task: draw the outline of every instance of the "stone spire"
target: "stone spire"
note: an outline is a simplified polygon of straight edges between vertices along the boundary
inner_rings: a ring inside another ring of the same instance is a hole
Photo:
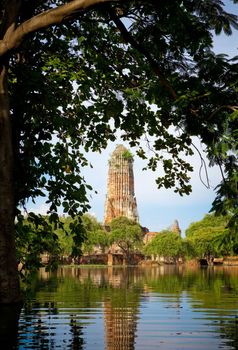
[[[111,222],[111,220],[117,217],[124,216],[137,222],[139,221],[137,210],[137,205],[134,190],[133,160],[133,157],[129,150],[122,145],[118,145],[114,151],[109,161],[108,181],[107,188],[107,193],[105,205],[105,209],[104,224],[107,225]]]
[[[181,235],[181,230],[179,226],[178,220],[174,220],[174,223],[171,225],[170,230],[173,232],[179,234],[177,235]]]

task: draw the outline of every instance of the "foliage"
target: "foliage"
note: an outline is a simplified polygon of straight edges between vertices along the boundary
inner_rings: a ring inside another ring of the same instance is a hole
[[[75,221],[70,216],[64,217],[60,217],[60,226],[50,222],[49,217],[39,216],[33,213],[29,213],[28,217],[19,216],[20,220],[16,223],[16,238],[17,258],[21,268],[21,275],[25,277],[30,278],[39,267],[42,266],[41,258],[41,254],[47,254],[49,257],[49,262],[46,264],[48,269],[56,268],[59,262],[59,258],[63,255],[78,257],[84,252],[92,252],[94,247],[99,246],[103,251],[109,244],[109,237],[96,218],[87,213],[80,218],[81,222],[81,226],[80,235],[81,241],[75,240],[75,234],[71,231]]]
[[[37,270],[42,265],[41,260],[41,254],[48,253],[50,257],[48,264],[48,268],[55,268],[57,265],[58,255],[60,254],[61,250],[57,235],[54,232],[52,225],[43,217],[37,216],[33,213],[29,213],[27,218],[22,217],[18,217],[19,220],[17,224],[16,237],[17,260],[20,268],[20,272],[24,280],[28,280]]]
[[[187,243],[193,247],[194,252],[197,256],[201,258],[213,256],[221,256],[235,253],[237,248],[238,240],[236,237],[235,241],[227,228],[229,217],[217,216],[213,214],[207,214],[202,220],[198,222],[192,223],[186,231]]]
[[[148,168],[155,171],[158,164],[162,164],[164,172],[157,179],[158,187],[173,188],[181,195],[190,193],[189,174],[193,167],[182,157],[194,154],[192,137],[197,136],[203,143],[211,165],[218,165],[222,170],[223,179],[217,190],[217,198],[212,207],[219,212],[231,214],[230,226],[235,227],[237,220],[237,132],[238,128],[237,57],[232,59],[224,55],[217,55],[212,51],[213,35],[223,31],[229,36],[237,26],[237,16],[227,13],[220,0],[197,1],[193,0],[155,1],[102,1],[97,0],[85,1],[47,0],[41,1],[10,0],[0,2],[0,81],[2,93],[0,97],[0,215],[9,211],[8,221],[1,228],[2,237],[6,236],[6,228],[12,227],[13,216],[18,214],[17,227],[22,222],[19,207],[24,208],[29,198],[45,197],[49,208],[49,223],[55,222],[60,227],[58,208],[63,207],[64,212],[76,218],[70,228],[79,247],[82,240],[80,216],[89,209],[88,196],[91,187],[86,184],[80,169],[88,164],[84,151],[99,151],[116,138],[116,132],[118,128],[122,131],[122,139],[137,147],[137,154],[143,158],[147,157],[145,149],[139,142],[144,135],[151,152],[148,157]],[[150,108],[151,102],[157,107],[156,112]],[[35,223],[43,218],[34,216]]]
[[[215,244],[216,240],[220,238],[220,235],[213,231],[209,231],[198,234],[195,234],[193,237],[188,239],[188,243],[193,247],[196,257],[200,258],[204,258],[208,259],[209,262],[212,257],[216,257],[219,256],[219,252]]]
[[[169,257],[177,259],[184,253],[182,241],[182,239],[179,235],[175,233],[170,231],[164,230],[159,233],[145,246],[144,251],[146,255],[155,255]]]
[[[22,216],[18,216],[18,221],[16,224],[16,240],[17,258],[20,268],[21,275],[25,278],[30,279],[37,269],[42,266],[41,255],[46,253],[49,257],[49,260],[46,265],[46,269],[55,269],[58,265],[60,256],[65,254],[71,256],[77,257],[81,255],[81,249],[82,241],[85,236],[85,228],[81,223],[80,236],[80,241],[75,234],[74,226],[76,222],[70,217],[60,217],[60,221],[56,224],[50,220],[50,217],[46,216],[37,215],[33,213],[29,213],[26,217]],[[77,218],[76,224],[78,225],[78,221],[82,219]]]
[[[94,231],[98,230],[102,228],[102,225],[97,221],[96,217],[87,213],[82,216],[82,222],[86,232],[90,231]]]
[[[197,222],[191,223],[185,232],[186,236],[187,237],[191,237],[198,232],[200,232],[213,231],[218,233],[223,232],[227,225],[229,221],[229,217],[219,216],[218,216],[213,213],[214,214],[206,214],[203,219]]]
[[[130,262],[130,255],[138,249],[141,248],[143,239],[143,233],[140,225],[133,221],[125,217],[119,217],[112,220],[110,224],[111,231],[110,234],[110,240],[111,244],[116,244],[122,251],[128,262]]]
[[[92,253],[95,247],[95,246],[99,246],[103,252],[105,248],[109,246],[109,240],[108,233],[104,230],[102,226],[96,219],[96,218],[88,214],[86,214],[82,216],[82,221],[85,232],[85,239],[82,246],[82,249],[84,253]]]
[[[129,160],[133,160],[133,154],[128,150],[126,150],[122,155],[123,158]]]
[[[87,213],[81,216],[81,232],[80,237],[82,238],[82,242],[80,246],[78,246],[79,255],[81,255],[81,249],[83,253],[92,253],[95,247],[95,246],[99,246],[103,251],[109,244],[109,240],[108,233],[104,230],[102,226],[95,217]],[[67,217],[65,218],[61,218],[61,222],[63,223],[63,227],[61,229],[57,229],[56,233],[59,239],[59,243],[61,248],[61,252],[69,256],[73,256],[74,247],[74,243],[73,238],[74,236],[72,232],[70,233],[69,229],[73,221],[71,217]]]
[[[83,224],[81,223],[80,235],[81,241],[77,240],[74,231],[72,233],[72,228],[74,224],[74,220],[69,216],[66,216],[62,217],[61,215],[60,220],[61,225],[55,231],[56,235],[57,235],[61,251],[61,255],[64,255],[77,257],[81,255],[81,249],[82,243],[85,237],[85,232]],[[82,220],[82,218],[79,219]]]
[[[108,140],[115,140],[115,129],[119,127],[124,131],[124,139],[129,140],[132,146],[138,144],[138,140],[145,132],[156,137],[153,146],[154,156],[148,161],[148,167],[155,171],[157,162],[162,162],[165,174],[157,180],[158,187],[173,187],[181,194],[190,192],[189,177],[187,173],[192,167],[181,158],[182,153],[193,154],[191,136],[198,135],[207,147],[207,153],[213,164],[224,165],[228,183],[221,185],[223,193],[219,202],[225,202],[228,195],[226,185],[230,188],[235,181],[235,158],[231,162],[230,151],[236,152],[237,107],[236,79],[237,63],[224,56],[216,56],[212,51],[212,32],[230,34],[232,27],[237,28],[236,17],[225,12],[219,1],[208,1],[199,5],[194,1],[183,2],[179,1],[163,2],[159,5],[154,2],[128,2],[120,4],[120,11],[117,11],[117,4],[104,5],[85,13],[80,11],[70,25],[66,23],[31,34],[13,54],[9,71],[10,79],[9,89],[14,133],[15,174],[16,204],[23,204],[28,197],[34,198],[47,192],[49,204],[49,214],[54,213],[61,204],[69,214],[73,215],[79,210],[88,210],[84,180],[80,173],[82,166],[87,165],[87,161],[80,150],[82,145],[85,149],[99,150],[106,146]],[[22,7],[23,19],[50,8],[51,1],[42,1],[30,6],[24,2]],[[157,104],[158,112],[151,111],[146,101]],[[122,23],[128,16],[131,25],[125,28]],[[57,7],[65,1],[55,0],[52,4]],[[175,126],[179,128],[179,133],[170,132]],[[146,154],[141,148],[138,152],[143,158]],[[165,150],[171,155],[165,159]],[[128,111],[125,117],[124,108]]]

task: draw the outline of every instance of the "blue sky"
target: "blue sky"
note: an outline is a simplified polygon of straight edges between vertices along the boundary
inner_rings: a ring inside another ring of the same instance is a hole
[[[201,219],[211,209],[211,205],[215,197],[215,187],[221,181],[221,176],[218,168],[208,168],[209,178],[211,186],[209,190],[200,182],[199,175],[200,161],[199,157],[196,153],[190,160],[194,168],[194,171],[191,176],[191,181],[193,189],[191,195],[182,197],[171,190],[162,189],[158,190],[155,183],[156,173],[149,171],[141,171],[145,164],[142,160],[135,156],[134,161],[135,192],[137,200],[138,209],[141,225],[148,227],[152,231],[158,231],[169,227],[177,218],[183,233],[190,223]],[[93,196],[90,201],[92,207],[91,212],[101,221],[103,220],[108,168],[108,160],[116,145],[122,142],[118,139],[116,143],[111,144],[100,154],[90,154],[89,158],[95,167],[85,172],[85,176],[88,181],[99,193]],[[229,37],[223,34],[215,37],[214,44],[216,53],[226,53],[233,57],[238,54],[238,45],[237,34],[233,35]],[[227,11],[231,11],[238,14],[238,5],[234,5],[231,1],[224,1],[227,6]],[[196,143],[199,146],[198,140]]]
[[[197,153],[188,159],[194,167],[194,171],[191,175],[191,181],[193,189],[191,195],[182,197],[171,190],[162,189],[158,190],[155,181],[160,172],[144,171],[142,170],[146,163],[135,155],[132,148],[132,153],[134,153],[134,167],[135,193],[137,201],[139,216],[141,225],[148,227],[150,231],[158,231],[168,228],[176,218],[179,222],[180,226],[183,231],[187,228],[190,223],[199,220],[210,210],[212,202],[215,196],[214,189],[221,179],[218,168],[208,168],[211,189],[207,189],[202,183],[199,178],[200,159]],[[89,158],[95,168],[84,170],[86,180],[99,192],[90,198],[90,203],[92,207],[91,212],[101,221],[103,220],[105,199],[107,182],[108,162],[110,156],[118,142],[110,144],[101,154],[89,154]],[[198,141],[195,145],[199,146]]]
[[[135,156],[134,161],[135,193],[137,200],[138,209],[141,225],[148,227],[150,231],[159,231],[168,227],[177,219],[183,232],[189,225],[192,222],[200,220],[210,209],[215,196],[214,188],[219,182],[221,178],[218,168],[208,168],[211,189],[207,189],[201,182],[199,178],[199,172],[200,162],[199,157],[196,153],[190,160],[195,169],[192,175],[191,181],[193,188],[191,195],[182,197],[177,194],[174,194],[173,190],[157,189],[155,182],[156,174],[149,171],[141,171],[145,164],[142,160]],[[89,152],[88,157],[94,168],[90,168],[82,170],[86,180],[99,194],[92,194],[90,200],[91,208],[90,212],[96,216],[99,221],[103,221],[104,209],[104,205],[106,193],[108,162],[110,156],[117,144],[122,143],[119,139],[114,143],[110,143],[107,148],[100,153],[94,154]],[[214,38],[214,45],[216,53],[225,53],[231,56],[238,55],[238,47],[237,32],[235,35],[228,37],[222,34]],[[47,208],[40,200],[34,208],[30,205],[29,210],[33,209],[37,212],[45,213]],[[234,5],[231,1],[225,1],[228,11],[238,14],[238,5]],[[197,140],[195,145],[200,146]]]

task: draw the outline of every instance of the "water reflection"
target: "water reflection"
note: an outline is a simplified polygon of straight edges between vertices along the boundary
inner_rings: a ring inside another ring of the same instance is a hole
[[[156,268],[75,268],[67,267],[61,268],[55,273],[49,273],[41,270],[38,278],[32,290],[32,294],[26,302],[20,316],[17,343],[10,346],[21,349],[53,349],[57,348],[82,349],[128,350],[147,349],[238,349],[238,269],[220,267],[192,270],[183,267],[163,266]]]
[[[104,302],[105,312],[105,321],[106,343],[106,350],[134,350],[135,335],[136,331],[136,326],[135,309],[128,307],[118,307],[112,306],[111,302]]]

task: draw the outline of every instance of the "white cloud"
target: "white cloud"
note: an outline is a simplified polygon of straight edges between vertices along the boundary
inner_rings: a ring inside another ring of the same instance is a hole
[[[35,204],[31,203],[27,209],[28,212],[33,212],[37,214],[46,215],[48,210],[49,210],[49,205],[48,205],[45,203],[38,203],[38,202]]]
[[[193,189],[192,195],[182,197],[178,194],[175,194],[172,189],[157,189],[155,181],[156,177],[159,176],[159,172],[145,171],[142,170],[146,163],[135,155],[134,166],[135,190],[140,220],[141,225],[148,227],[152,231],[157,231],[169,227],[174,220],[177,218],[182,229],[186,229],[191,222],[199,220],[210,210],[211,204],[215,197],[213,188],[220,182],[221,178],[220,174],[217,168],[208,168],[209,178],[212,188],[208,190],[201,182],[199,178],[200,158],[196,152],[189,160],[194,167],[194,171],[191,175],[191,182]],[[108,147],[100,153],[94,153],[90,152],[86,156],[92,164],[94,168],[83,168],[82,172],[87,183],[90,184],[97,193],[91,192],[90,195],[91,212],[96,216],[99,221],[103,221],[105,197],[107,190],[108,161],[117,144],[122,142],[118,141],[114,143],[110,143]],[[27,207],[29,211],[33,211],[45,215],[48,209],[48,205],[43,202],[44,198],[40,198],[35,205],[30,202]],[[196,146],[201,148],[198,142]]]
[[[193,156],[188,158],[189,162],[193,165],[194,170],[191,174],[191,182],[193,190],[191,195],[182,197],[178,194],[175,194],[172,189],[167,190],[163,189],[158,190],[156,186],[155,180],[159,173],[148,171],[141,171],[145,165],[145,162],[136,156],[134,163],[135,193],[137,201],[140,219],[141,224],[147,226],[151,231],[160,230],[167,227],[172,223],[174,219],[178,219],[183,230],[192,222],[199,220],[210,210],[212,202],[215,198],[214,187],[220,182],[221,178],[218,168],[207,168],[208,171],[211,188],[207,189],[202,183],[199,177],[200,157],[197,152]],[[93,169],[83,169],[86,181],[91,184],[98,194],[93,194],[90,202],[92,210],[100,221],[103,221],[105,199],[107,188],[107,183],[108,161],[111,154],[119,142],[109,144],[106,150],[102,151],[101,154],[89,153],[88,157],[93,166]],[[202,151],[199,143],[195,141],[198,148]]]

